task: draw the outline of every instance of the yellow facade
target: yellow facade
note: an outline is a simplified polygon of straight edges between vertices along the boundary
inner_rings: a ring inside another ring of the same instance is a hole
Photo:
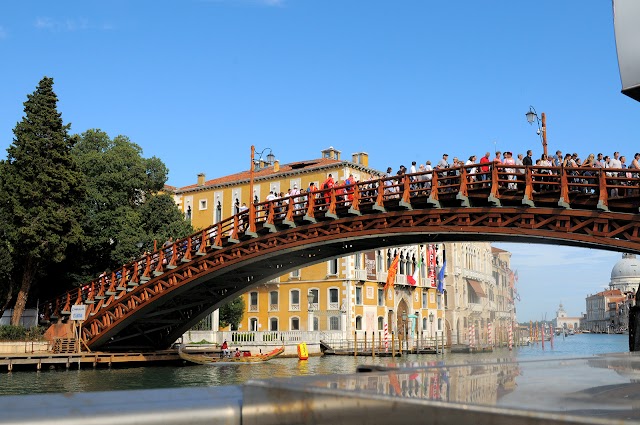
[[[445,296],[438,293],[432,283],[427,282],[425,269],[427,245],[415,245],[382,249],[351,255],[310,266],[284,275],[250,290],[242,296],[245,302],[246,310],[238,331],[300,331],[341,332],[347,335],[357,334],[359,339],[374,332],[377,339],[383,338],[385,327],[389,340],[392,333],[410,339],[433,338],[445,331]],[[254,197],[263,202],[270,191],[285,193],[292,188],[306,189],[312,181],[319,188],[330,173],[336,182],[346,180],[351,174],[358,182],[380,177],[382,172],[368,168],[367,153],[352,154],[351,161],[342,160],[340,151],[332,148],[321,151],[321,158],[280,165],[277,160],[266,164],[259,159],[254,170]],[[206,181],[204,174],[200,174],[196,184],[174,190],[175,200],[196,229],[203,229],[234,214],[239,206],[250,203],[250,170]],[[395,286],[388,290],[384,290],[389,264],[397,254],[401,259]],[[419,271],[416,286],[409,285],[407,277],[412,275],[422,259],[422,265]],[[439,253],[438,264],[442,265],[443,259]]]

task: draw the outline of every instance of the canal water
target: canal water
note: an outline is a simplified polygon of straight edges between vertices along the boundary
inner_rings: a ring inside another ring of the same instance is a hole
[[[380,365],[423,364],[427,362],[442,362],[448,365],[498,359],[505,360],[531,360],[555,357],[582,357],[600,354],[628,351],[628,335],[581,334],[572,336],[555,338],[553,348],[546,341],[544,351],[540,343],[522,347],[514,347],[513,351],[503,348],[487,353],[476,354],[410,355],[400,358],[380,358],[337,356],[313,357],[306,361],[300,361],[295,358],[277,358],[265,363],[254,365],[202,366],[198,365],[124,368],[105,368],[74,370],[61,370],[0,372],[0,395],[46,393],[104,391],[138,389],[234,385],[243,383],[248,380],[310,375],[354,373],[359,365],[371,364]]]

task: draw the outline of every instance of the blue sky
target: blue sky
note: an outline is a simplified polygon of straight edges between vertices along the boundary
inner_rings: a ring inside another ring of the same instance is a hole
[[[353,152],[368,151],[372,168],[439,160],[443,152],[466,158],[495,148],[523,152],[531,148],[538,157],[542,151],[539,138],[524,116],[530,105],[547,114],[549,150],[575,151],[581,155],[618,150],[629,156],[639,150],[638,104],[622,94],[616,54],[611,1],[562,0],[516,1],[332,0],[169,0],[51,1],[38,0],[0,3],[0,148],[5,150],[12,142],[12,130],[23,114],[23,103],[43,76],[53,77],[63,119],[77,132],[98,127],[113,136],[124,134],[143,147],[145,156],[159,156],[170,168],[169,184],[180,186],[195,183],[199,171],[209,178],[248,169],[251,143],[260,150],[269,146],[282,163],[319,157],[320,150],[334,145],[348,159]],[[584,310],[584,296],[604,286],[619,254],[545,246],[500,246],[514,251],[513,265],[519,269],[522,301],[519,317],[524,320],[552,313],[562,300],[572,316]],[[570,264],[576,277],[560,283],[565,264]]]

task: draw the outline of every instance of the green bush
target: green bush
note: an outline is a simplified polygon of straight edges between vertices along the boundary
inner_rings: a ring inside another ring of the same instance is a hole
[[[38,327],[26,328],[22,326],[5,325],[0,327],[0,341],[27,341],[42,340],[45,331],[45,327]]]

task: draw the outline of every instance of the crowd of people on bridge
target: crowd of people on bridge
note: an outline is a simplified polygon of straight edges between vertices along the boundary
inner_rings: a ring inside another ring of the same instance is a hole
[[[607,177],[640,177],[640,153],[635,153],[631,162],[617,151],[610,156],[600,153],[596,154],[590,153],[583,159],[576,153],[565,153],[558,149],[552,157],[542,153],[539,158],[535,158],[532,150],[527,150],[525,154],[519,153],[515,155],[510,151],[497,151],[492,155],[489,151],[479,158],[473,153],[465,160],[455,157],[449,162],[449,155],[445,153],[433,166],[430,159],[423,164],[412,161],[409,170],[402,164],[395,173],[392,167],[388,167],[382,177],[402,176],[406,174],[411,177],[411,190],[430,189],[433,173],[437,171],[441,186],[447,186],[453,180],[445,178],[460,175],[460,168],[465,167],[470,182],[481,182],[491,179],[490,168],[497,164],[501,164],[501,178],[509,181],[500,185],[507,189],[522,189],[524,185],[524,175],[526,166],[541,166],[534,178],[536,191],[550,188],[551,174],[559,174],[553,167],[571,169],[569,183],[576,183],[569,189],[587,193],[596,191],[588,186],[589,176],[597,176],[596,169],[612,169],[606,172]],[[286,212],[291,198],[296,206],[296,213],[300,213],[306,206],[307,194],[322,191],[314,196],[315,203],[321,205],[331,203],[331,192],[325,189],[335,189],[336,201],[347,206],[353,201],[354,186],[357,182],[352,174],[344,180],[336,179],[330,174],[317,188],[314,182],[310,183],[308,188],[298,188],[297,184],[285,192],[274,189],[266,196],[265,201],[274,203],[274,209],[278,217],[282,218]],[[385,193],[391,196],[402,189],[396,180],[384,179]],[[610,188],[609,197],[624,196],[619,188]],[[615,186],[625,185],[621,182],[611,184]],[[372,183],[371,190],[378,190]]]

